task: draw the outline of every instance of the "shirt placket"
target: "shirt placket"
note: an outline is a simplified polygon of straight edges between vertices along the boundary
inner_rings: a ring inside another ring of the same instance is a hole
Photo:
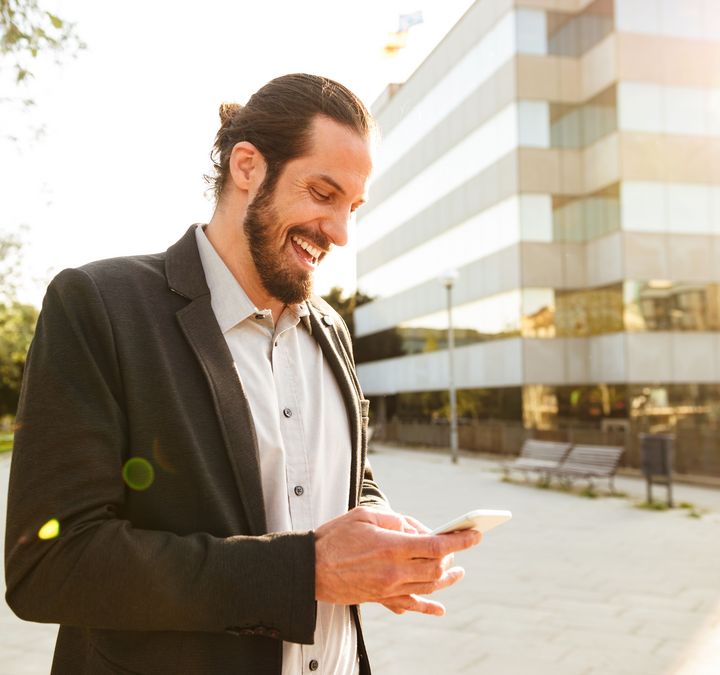
[[[293,331],[297,329],[297,318],[294,325],[288,326],[281,320],[273,340],[272,369],[277,398],[280,409],[281,430],[286,456],[286,487],[290,519],[293,531],[301,531],[313,529],[315,525],[313,515],[309,460],[305,443],[304,423],[309,422],[305,417],[308,401],[302,401],[301,389],[294,369],[301,367],[301,355],[297,350],[297,342],[293,338]],[[316,642],[312,645],[301,645],[302,673],[323,673],[321,658],[324,636],[316,634]]]

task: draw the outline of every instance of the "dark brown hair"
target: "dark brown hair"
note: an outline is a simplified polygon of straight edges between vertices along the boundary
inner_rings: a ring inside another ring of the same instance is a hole
[[[313,119],[318,115],[323,115],[348,127],[367,138],[375,128],[372,116],[357,96],[341,84],[324,77],[300,73],[282,76],[272,80],[256,92],[244,106],[226,102],[219,107],[221,123],[211,155],[216,175],[205,177],[213,186],[216,198],[220,199],[229,171],[229,159],[236,142],[249,141],[261,152],[267,164],[267,173],[262,189],[272,189],[285,163],[309,151],[310,129]]]

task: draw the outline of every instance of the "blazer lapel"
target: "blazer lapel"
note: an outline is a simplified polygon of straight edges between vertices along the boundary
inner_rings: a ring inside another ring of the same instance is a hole
[[[350,423],[352,455],[351,462],[352,467],[348,508],[354,508],[358,503],[361,481],[362,463],[359,459],[361,448],[361,394],[347,355],[337,333],[333,315],[324,312],[310,300],[307,304],[310,311],[311,333],[319,344],[336,378],[346,406]]]
[[[198,251],[194,225],[180,241],[168,250],[166,260],[166,273],[170,290],[190,300],[189,304],[176,313],[181,328],[202,367],[207,380],[235,478],[253,535],[266,534],[267,527],[260,472],[258,447],[251,412],[231,355],[213,312],[210,297]]]

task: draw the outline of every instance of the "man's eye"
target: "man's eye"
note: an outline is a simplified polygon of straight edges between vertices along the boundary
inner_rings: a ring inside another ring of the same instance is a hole
[[[317,188],[311,187],[310,190],[311,194],[317,199],[321,201],[327,201],[330,197],[330,195],[319,191]]]

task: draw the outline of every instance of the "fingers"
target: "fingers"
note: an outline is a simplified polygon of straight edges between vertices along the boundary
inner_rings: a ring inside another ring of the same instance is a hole
[[[442,559],[428,559],[420,558],[410,561],[403,581],[411,583],[420,582],[429,582],[436,581],[444,577],[452,567],[452,555]]]
[[[426,528],[414,519],[386,511],[364,507],[359,507],[320,526],[315,532],[315,599],[336,604],[357,604],[370,601],[385,603],[394,611],[413,611],[440,615],[445,611],[438,603],[417,597],[443,589],[459,581],[464,575],[462,568],[453,566],[453,553],[470,547],[480,542],[481,534],[472,530],[440,535],[421,534]]]
[[[402,614],[408,611],[411,611],[434,616],[443,616],[445,613],[445,608],[441,603],[414,595],[407,595],[390,598],[382,602],[385,607],[397,614]]]
[[[404,594],[419,594],[426,595],[431,594],[448,587],[458,582],[464,577],[465,573],[464,569],[460,567],[453,567],[446,571],[439,577],[435,579],[416,581],[409,581],[403,584],[398,587],[398,592]]]
[[[438,535],[418,535],[409,539],[406,545],[406,549],[413,557],[426,558],[442,558],[455,552],[467,549],[478,544],[483,536],[477,530],[465,530],[460,532]]]

